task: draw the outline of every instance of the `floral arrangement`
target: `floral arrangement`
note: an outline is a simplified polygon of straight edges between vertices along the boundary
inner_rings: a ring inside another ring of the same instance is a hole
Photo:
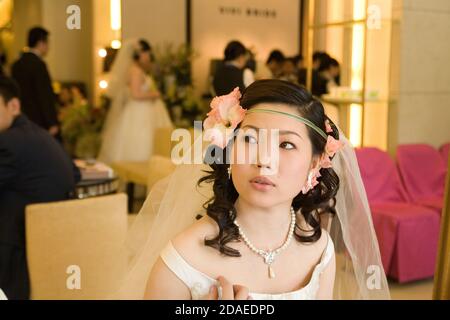
[[[205,112],[201,100],[196,97],[192,83],[191,72],[191,63],[195,56],[194,52],[187,45],[182,45],[175,47],[169,43],[161,47],[158,47],[154,50],[156,63],[155,77],[159,85],[162,97],[168,108],[176,126],[181,127],[189,127],[193,125],[193,121],[198,120],[202,120]]]
[[[97,157],[101,144],[101,132],[106,117],[108,100],[106,97],[102,97],[102,103],[96,107],[89,104],[87,100],[77,93],[77,91],[73,91],[73,102],[60,110],[59,117],[61,125],[61,132],[66,150],[74,157],[84,159],[91,159]]]

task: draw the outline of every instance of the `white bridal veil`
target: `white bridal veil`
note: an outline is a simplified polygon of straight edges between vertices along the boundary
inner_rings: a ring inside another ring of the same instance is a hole
[[[353,148],[340,130],[340,140],[344,146],[332,159],[333,167],[340,179],[340,186],[336,198],[336,208],[337,214],[329,223],[328,230],[334,242],[337,263],[334,293],[334,299],[390,299],[388,285],[382,264],[377,239],[372,222],[370,209]],[[204,185],[196,187],[198,181],[205,173],[201,170],[210,170],[209,166],[197,164],[180,164],[171,175],[157,183],[151,191],[131,230],[127,242],[127,246],[130,253],[130,268],[114,297],[118,299],[142,299],[150,271],[161,251],[170,239],[194,222],[197,215],[206,213],[202,206],[212,195],[212,185]],[[195,143],[203,143],[198,138]]]
[[[115,58],[110,73],[109,71],[107,81],[108,85],[104,94],[110,99],[111,102],[105,122],[102,134],[102,147],[99,155],[99,159],[106,162],[111,162],[109,151],[114,149],[116,143],[114,130],[116,130],[118,121],[120,121],[122,114],[122,112],[127,100],[129,91],[128,86],[129,72],[130,68],[133,63],[133,56],[138,47],[138,39],[130,39],[123,43]]]

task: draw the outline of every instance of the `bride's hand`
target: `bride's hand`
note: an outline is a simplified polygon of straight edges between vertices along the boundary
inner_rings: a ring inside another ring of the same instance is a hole
[[[249,291],[247,287],[240,285],[232,285],[228,280],[221,276],[218,279],[220,286],[222,289],[222,300],[253,300],[249,295]],[[207,297],[207,300],[218,300],[219,298],[218,289],[216,285],[213,285],[211,288]]]

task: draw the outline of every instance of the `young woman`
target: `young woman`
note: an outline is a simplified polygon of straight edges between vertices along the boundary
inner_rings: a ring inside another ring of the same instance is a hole
[[[277,80],[262,80],[254,83],[246,89],[242,97],[238,90],[213,100],[212,109],[203,126],[212,130],[213,157],[206,175],[202,165],[181,165],[173,175],[152,191],[142,211],[153,222],[146,244],[136,249],[139,253],[122,289],[123,297],[133,290],[148,299],[322,299],[343,298],[342,287],[345,281],[349,294],[346,298],[389,298],[387,282],[383,271],[365,195],[354,158],[348,157],[349,144],[327,117],[321,104],[304,89],[288,82]],[[368,266],[374,266],[380,270],[374,290],[368,288],[366,271]],[[261,148],[263,140],[259,132],[276,132],[275,138]],[[344,262],[336,276],[336,252]],[[338,194],[343,177],[345,194]],[[245,151],[244,161],[237,161],[241,150]],[[234,135],[224,134],[223,128],[234,130]],[[199,181],[198,197],[192,190]],[[223,161],[228,154],[232,164]],[[342,177],[335,172],[336,164]],[[345,154],[334,159],[341,151]],[[205,202],[203,213],[201,203]]]

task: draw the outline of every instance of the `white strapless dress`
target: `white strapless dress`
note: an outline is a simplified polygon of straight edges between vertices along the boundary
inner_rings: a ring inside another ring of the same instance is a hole
[[[0,288],[0,300],[7,300],[7,297],[6,296]]]
[[[178,253],[170,241],[161,254],[161,258],[167,266],[189,289],[193,300],[200,300],[206,298],[212,285],[216,284],[216,280],[194,268]],[[326,247],[319,262],[315,267],[309,282],[305,287],[295,291],[277,294],[263,293],[252,293],[248,294],[255,300],[315,300],[318,292],[320,280],[320,276],[323,272],[328,264],[334,256],[334,244],[328,232],[324,231],[328,238]]]
[[[153,145],[155,137],[155,129],[166,127],[174,128],[164,102],[160,99],[148,100],[136,100],[131,98],[127,88],[119,99],[123,102],[123,107],[114,108],[114,103],[119,103],[114,101],[111,109],[111,113],[108,117],[103,134],[103,141],[99,159],[108,163],[119,161],[148,161],[153,152]],[[141,89],[144,93],[150,90],[156,86],[151,77],[146,76]]]

